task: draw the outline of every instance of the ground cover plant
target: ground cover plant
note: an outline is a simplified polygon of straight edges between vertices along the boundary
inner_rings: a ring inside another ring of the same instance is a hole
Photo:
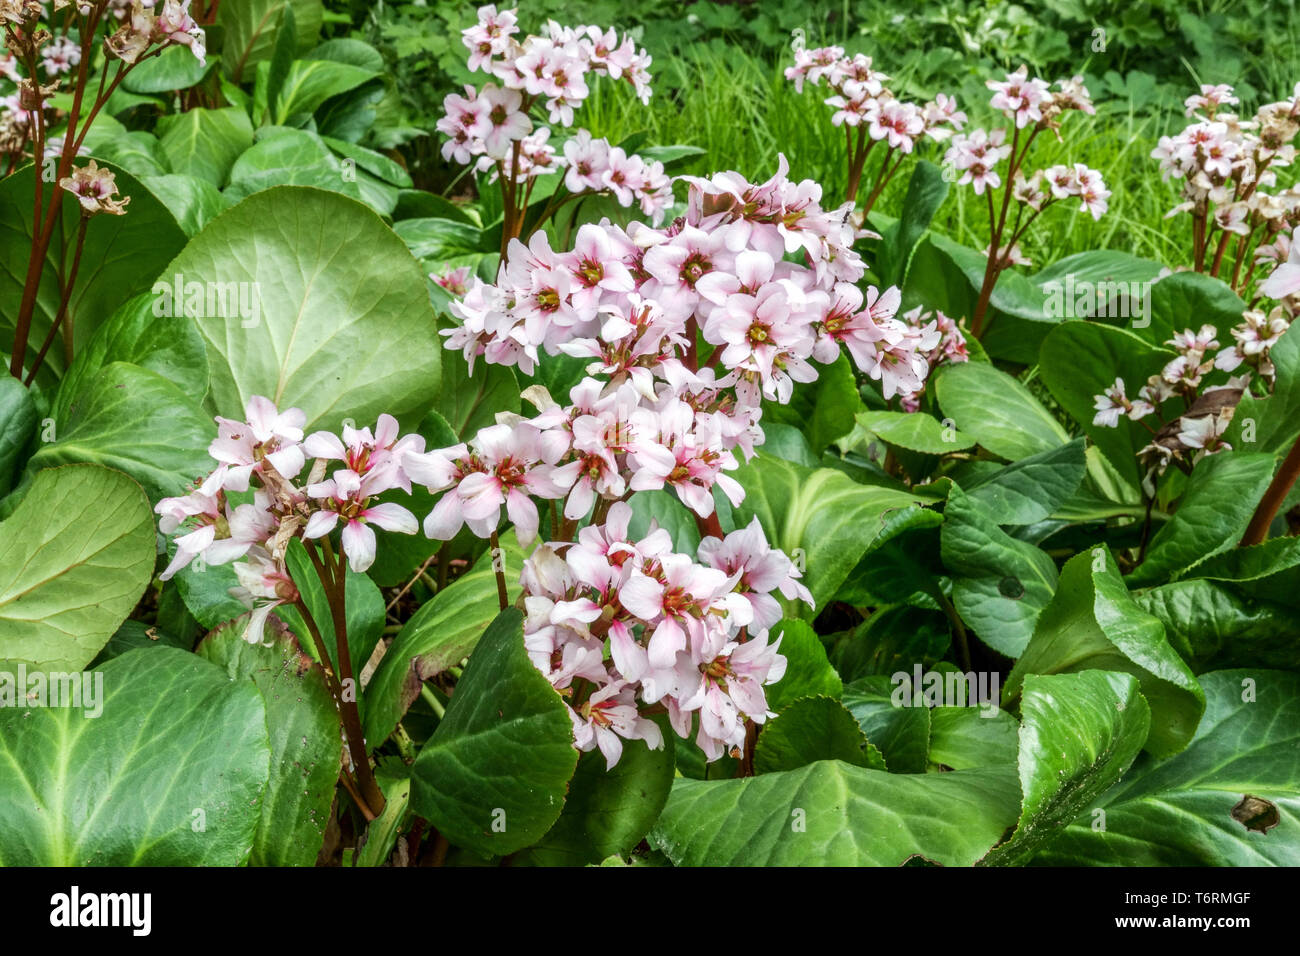
[[[1283,62],[1289,22],[1242,24],[1230,10],[1053,2],[1034,18],[1021,7],[954,1],[887,18],[873,6],[681,3],[472,5],[254,0],[0,0],[0,352],[0,825],[0,864],[105,866],[1290,865],[1300,864],[1300,327],[1300,195],[1292,172],[1300,123],[1300,64]]]

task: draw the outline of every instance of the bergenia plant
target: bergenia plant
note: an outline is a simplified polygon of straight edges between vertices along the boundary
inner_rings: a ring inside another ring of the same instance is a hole
[[[436,126],[447,138],[441,150],[444,158],[472,167],[498,184],[504,214],[501,244],[502,261],[507,257],[510,241],[537,229],[573,199],[594,193],[609,193],[624,207],[635,204],[658,224],[671,197],[661,161],[646,161],[574,125],[575,113],[590,95],[590,85],[603,79],[628,82],[644,104],[651,96],[648,53],[612,30],[591,26],[566,27],[549,20],[545,35],[518,38],[517,14],[488,5],[478,9],[478,24],[463,31],[463,41],[469,52],[468,68],[487,73],[492,79],[444,98],[445,115]],[[540,177],[562,173],[563,190],[557,185],[542,210],[529,214],[531,198]],[[562,142],[551,140],[556,128],[569,131]]]
[[[1300,129],[1300,83],[1290,98],[1261,106],[1252,119],[1244,122],[1232,109],[1240,102],[1229,84],[1202,84],[1200,92],[1185,99],[1186,115],[1196,120],[1175,136],[1162,136],[1150,156],[1159,160],[1163,178],[1181,180],[1181,201],[1168,212],[1167,218],[1186,213],[1193,219],[1192,267],[1195,271],[1226,279],[1234,290],[1244,295],[1252,284],[1257,268],[1280,264],[1289,257],[1291,231],[1300,221],[1300,192],[1295,185],[1278,190],[1277,170],[1290,166],[1296,153],[1292,143]]]
[[[805,82],[818,87],[824,80],[830,95],[823,102],[834,109],[832,124],[844,128],[847,169],[846,199],[856,203],[869,157],[879,142],[884,144],[879,163],[874,165],[873,181],[862,207],[862,217],[868,216],[885,187],[924,137],[941,142],[962,129],[967,119],[952,97],[942,93],[923,105],[898,98],[886,85],[892,78],[873,68],[872,58],[860,53],[848,57],[841,46],[829,46],[815,49],[796,48],[794,64],[785,69],[784,75],[801,93]]]
[[[80,170],[74,166],[93,122],[133,69],[170,47],[186,46],[201,64],[206,55],[204,30],[189,13],[190,0],[166,0],[162,4],[134,2],[128,11],[122,2],[54,0],[50,12],[39,0],[0,0],[0,21],[4,26],[7,53],[0,63],[0,74],[17,83],[17,92],[0,100],[0,147],[7,175],[29,157],[36,165],[30,255],[17,310],[9,369],[11,375],[32,383],[56,335],[62,333],[66,362],[72,362],[73,334],[68,309],[84,244],[88,217],[99,212],[121,214],[126,203],[111,201],[116,191],[112,171],[98,170],[93,160]],[[62,205],[59,192],[46,195],[46,181],[74,194],[83,207],[69,278],[60,277],[61,300],[46,338],[29,364],[29,339],[38,297]],[[55,96],[61,93],[72,97],[66,112],[55,108]]]
[[[1010,266],[1030,264],[1017,244],[1043,211],[1061,201],[1077,198],[1081,208],[1097,220],[1107,211],[1110,194],[1100,172],[1081,163],[1058,165],[1026,173],[1028,156],[1035,140],[1043,131],[1050,131],[1059,138],[1063,116],[1072,110],[1092,114],[1096,111],[1081,76],[1058,81],[1056,91],[1043,79],[1029,77],[1027,68],[1022,66],[1003,81],[987,80],[987,86],[994,92],[989,105],[1009,121],[1007,125],[988,130],[981,128],[953,135],[943,161],[957,184],[970,186],[977,196],[985,196],[990,234],[985,273],[969,327],[977,338],[985,329],[989,304],[999,275]]]

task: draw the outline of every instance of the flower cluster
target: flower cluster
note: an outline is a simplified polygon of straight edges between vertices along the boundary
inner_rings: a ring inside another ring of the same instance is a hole
[[[624,740],[642,739],[654,750],[663,746],[661,728],[642,712],[642,706],[665,710],[674,732],[686,739],[697,725],[696,742],[710,762],[744,746],[747,719],[760,724],[769,716],[763,686],[781,679],[787,662],[778,652],[780,640],[770,643],[768,630],[782,615],[773,593],[812,602],[787,556],[769,548],[758,521],[723,538],[707,537],[699,545],[697,559],[673,552],[669,533],[652,525],[648,534],[636,540],[628,533],[633,510],[622,501],[612,504],[603,525],[584,528],[574,543],[541,547],[528,561],[523,576],[526,615],[525,644],[534,663],[567,700],[577,747],[585,752],[599,747],[610,768],[620,759]]]
[[[205,33],[189,12],[190,0],[165,0],[160,4],[145,4],[135,0],[128,16],[122,17],[122,26],[105,40],[106,49],[124,62],[134,65],[153,45],[186,45],[201,64],[206,62]]]
[[[407,454],[424,452],[424,439],[417,435],[399,437],[396,419],[382,414],[374,431],[344,426],[341,436],[323,430],[304,436],[305,414],[295,407],[280,413],[269,399],[256,395],[248,401],[244,422],[217,417],[218,433],[208,450],[218,466],[186,495],[162,499],[155,508],[163,534],[177,534],[175,555],[161,576],[165,581],[196,559],[215,566],[233,562],[241,586],[232,593],[253,610],[244,638],[259,643],[267,616],[275,607],[299,598],[286,564],[287,547],[295,537],[312,542],[341,527],[340,542],[352,571],[362,573],[374,562],[377,547],[373,527],[411,535],[419,529],[417,519],[403,506],[374,500],[395,487],[410,493],[411,483],[403,464]]]
[[[961,363],[970,360],[965,335],[958,322],[939,310],[930,312],[919,306],[900,316],[918,338],[918,352],[924,357],[927,367],[923,377],[928,378],[934,370],[943,365]],[[900,403],[903,410],[909,412],[918,411],[925,390],[923,385],[912,393],[900,396]]]
[[[1186,99],[1187,116],[1196,120],[1174,136],[1162,136],[1150,156],[1158,160],[1163,178],[1181,181],[1181,200],[1166,216],[1188,213],[1194,218],[1194,268],[1218,275],[1230,239],[1237,242],[1232,281],[1234,287],[1245,287],[1240,275],[1251,242],[1258,239],[1261,249],[1300,223],[1300,191],[1295,186],[1269,193],[1277,184],[1276,170],[1290,165],[1295,157],[1294,139],[1300,130],[1300,83],[1290,99],[1265,105],[1247,122],[1229,110],[1239,102],[1229,85],[1202,85],[1201,92]]]
[[[643,103],[650,98],[649,55],[629,39],[593,26],[565,27],[550,20],[544,35],[515,39],[518,29],[514,10],[498,12],[493,5],[478,10],[478,24],[463,31],[463,42],[470,52],[469,69],[487,71],[495,79],[479,88],[465,86],[464,95],[450,94],[444,99],[444,114],[436,128],[447,137],[442,156],[462,164],[474,163],[478,171],[519,183],[565,169],[565,185],[571,194],[608,190],[623,207],[637,203],[644,214],[659,220],[672,199],[661,162],[644,160],[580,129],[561,145],[551,143],[552,129],[530,115],[535,105],[551,124],[572,127],[575,113],[589,95],[588,77],[601,75],[630,82]]]
[[[872,58],[859,53],[848,57],[840,46],[796,50],[794,65],[786,69],[784,75],[801,93],[805,80],[815,86],[825,80],[832,95],[823,101],[835,110],[831,120],[835,126],[864,127],[872,141],[886,140],[890,147],[910,154],[922,136],[941,141],[961,129],[966,121],[966,114],[958,110],[954,99],[944,94],[923,105],[899,99],[886,85],[891,78],[872,67]]]
[[[1222,439],[1238,404],[1256,374],[1264,389],[1272,389],[1275,370],[1268,353],[1290,326],[1290,315],[1279,305],[1266,314],[1260,310],[1245,311],[1242,323],[1231,330],[1233,342],[1221,347],[1215,327],[1208,324],[1176,334],[1168,343],[1177,353],[1159,373],[1152,375],[1131,400],[1122,377],[1095,399],[1094,425],[1116,428],[1123,417],[1140,423],[1153,434],[1153,440],[1138,453],[1147,470],[1143,485],[1149,494],[1154,494],[1154,480],[1173,462],[1187,468],[1203,457],[1232,447]],[[1163,403],[1173,397],[1181,398],[1183,411],[1167,423],[1162,416]],[[1236,374],[1220,384],[1208,385],[1204,379],[1215,370]],[[1160,428],[1154,428],[1144,420],[1154,414],[1160,419]]]
[[[906,324],[892,317],[899,302],[897,292],[862,291],[855,285],[866,269],[852,246],[856,233],[848,221],[849,206],[833,211],[820,208],[821,188],[813,181],[792,182],[783,156],[776,176],[756,185],[731,172],[708,179],[690,178],[687,216],[660,230],[635,222],[625,230],[607,221],[581,226],[573,251],[555,252],[544,233],[536,233],[528,245],[512,242],[508,265],[494,286],[474,280],[465,298],[450,307],[463,324],[445,332],[471,365],[479,355],[494,364],[518,365],[531,374],[542,350],[593,359],[589,371],[626,376],[646,389],[652,375],[697,390],[735,389],[735,415],[748,415],[766,398],[786,403],[796,381],[812,381],[818,375],[809,360],[831,363],[845,345],[860,369],[882,384],[885,396],[914,393],[929,370],[923,353],[931,348]],[[704,369],[695,362],[695,331],[714,348]]]

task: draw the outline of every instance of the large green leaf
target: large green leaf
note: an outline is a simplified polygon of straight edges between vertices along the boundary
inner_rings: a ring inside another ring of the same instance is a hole
[[[80,389],[68,398],[61,395],[59,405],[67,408],[67,420],[56,421],[55,440],[42,443],[28,463],[28,477],[54,465],[84,462],[105,465],[127,473],[144,487],[152,501],[186,491],[198,477],[211,470],[212,462],[205,450],[214,436],[211,419],[196,405],[196,396],[185,392],[156,372],[125,362],[112,362],[80,381]]]
[[[323,59],[295,60],[290,66],[276,101],[272,106],[272,123],[283,124],[292,117],[312,113],[330,97],[349,91],[374,78],[376,74],[372,71],[349,63]]]
[[[912,693],[912,674],[886,676],[880,675],[861,678],[844,687],[842,698],[843,705],[854,717],[869,741],[881,752],[890,771],[894,773],[921,773],[926,771],[930,731],[930,709],[914,700]]]
[[[91,465],[77,465],[39,471],[12,515],[0,525],[0,660],[67,672],[79,671],[94,658],[136,604],[151,577],[156,555],[153,515],[141,488],[122,473]]]
[[[1233,341],[1230,330],[1241,323],[1246,304],[1223,280],[1199,272],[1177,272],[1160,279],[1151,286],[1151,325],[1140,330],[1135,323],[1130,323],[1138,334],[1152,344],[1165,344],[1177,333],[1189,329],[1198,330],[1207,323],[1217,329],[1220,345],[1230,345]]]
[[[145,94],[171,93],[186,90],[198,84],[215,65],[215,61],[208,57],[206,63],[201,63],[189,48],[179,44],[165,48],[156,56],[138,62],[122,80],[122,87],[132,93]]]
[[[168,208],[187,237],[193,238],[210,221],[229,206],[229,201],[211,182],[189,175],[169,174],[142,177],[142,182]]]
[[[250,396],[262,394],[281,407],[297,406],[305,410],[309,429],[339,426],[344,418],[371,423],[382,412],[414,418],[429,408],[439,387],[440,345],[421,270],[392,232],[367,208],[332,192],[282,186],[256,195],[222,214],[188,245],[167,271],[195,281],[255,283],[261,312],[255,324],[238,316],[195,318],[209,350],[211,403],[218,414],[239,419]]]
[[[1086,469],[1085,440],[1080,438],[1067,444],[1019,460],[999,470],[986,479],[969,485],[969,498],[999,525],[1028,525],[1042,520],[1052,514],[1072,496],[1083,481]]]
[[[217,666],[174,647],[134,650],[104,664],[94,676],[101,713],[68,707],[0,708],[0,762],[7,768],[0,778],[0,864],[7,866],[234,866],[248,861],[260,815],[270,760],[266,716],[261,696],[250,682],[232,681]]]
[[[784,619],[773,628],[773,638],[780,637],[780,652],[787,660],[786,670],[780,681],[765,688],[768,710],[779,713],[790,703],[801,697],[821,695],[838,698],[843,690],[842,681],[828,660],[824,645],[808,623],[797,619]]]
[[[319,666],[303,652],[291,634],[268,627],[262,644],[252,644],[242,639],[243,621],[237,620],[214,631],[199,646],[196,653],[224,670],[235,683],[252,683],[263,698],[271,752],[270,771],[249,863],[255,866],[313,866],[324,840],[341,764],[341,745],[338,714]]]
[[[1260,453],[1224,452],[1202,460],[1194,468],[1176,512],[1152,538],[1145,560],[1129,575],[1133,586],[1146,586],[1177,577],[1209,556],[1233,547],[1241,537],[1263,493],[1271,481],[1274,463],[1272,456]]]
[[[864,865],[899,866],[915,856],[947,866],[970,866],[980,859],[1015,820],[1019,800],[1013,770],[1005,768],[930,774],[894,774],[828,759],[789,771],[726,781],[700,781],[679,777],[650,839],[678,866],[857,866]]]
[[[247,114],[238,106],[219,109],[194,109],[161,119],[157,125],[162,147],[169,161],[171,172],[188,175],[204,180],[218,188],[225,186],[235,161],[253,145],[253,129]]]
[[[1015,833],[982,861],[988,865],[1011,865],[1023,862],[1065,826],[1077,818],[1080,812],[1119,780],[1141,750],[1150,726],[1150,711],[1138,688],[1138,682],[1128,674],[1092,670],[1073,675],[1033,676],[1025,679],[1019,745],[1019,772],[1023,798],[1020,819]]]
[[[831,696],[802,697],[793,702],[781,714],[762,725],[754,754],[754,768],[757,773],[769,773],[795,769],[819,760],[839,760],[855,766],[886,770],[884,756],[868,739],[852,713]]]
[[[918,498],[904,491],[859,484],[842,472],[827,468],[810,469],[760,453],[733,474],[747,492],[744,502],[734,510],[735,525],[740,528],[757,515],[771,545],[784,551],[805,568],[804,581],[819,609],[835,594],[882,525],[889,511],[919,502]],[[800,602],[784,602],[787,614],[811,620],[817,611]]]
[[[1194,739],[1183,753],[1162,762],[1145,753],[1136,761],[1126,778],[1095,802],[1105,818],[1087,811],[1034,859],[1050,865],[1169,866],[1300,866],[1300,760],[1295,759],[1300,743],[1300,677],[1291,673],[1253,669],[1215,672],[1201,677],[1207,708]],[[1278,825],[1264,833],[1272,810]],[[1241,807],[1247,795],[1262,803]],[[1257,819],[1244,811],[1254,809]]]
[[[972,439],[941,423],[931,416],[921,412],[910,413],[886,411],[860,412],[856,417],[856,422],[888,444],[929,455],[941,455],[972,447],[976,442]]]
[[[356,200],[363,198],[357,178],[345,171],[345,167],[317,134],[301,130],[282,128],[272,132],[262,131],[256,144],[237,158],[230,170],[230,181],[224,193],[229,201],[236,202],[256,193],[279,186],[295,185],[336,192]]]
[[[935,214],[948,195],[949,185],[944,179],[941,170],[931,162],[920,160],[915,164],[903,202],[902,212],[899,221],[884,230],[880,253],[875,257],[874,268],[883,285],[902,285],[915,247],[928,228]]]
[[[1151,710],[1151,725],[1145,748],[1157,756],[1167,756],[1182,749],[1193,736],[1205,705],[1202,690],[1186,664],[1166,640],[1162,623],[1133,602],[1108,550],[1100,546],[1075,556],[1064,566],[1056,593],[1040,617],[1033,638],[1009,675],[1004,690],[1004,701],[1012,701],[1020,696],[1022,682],[1031,674],[1074,673],[1091,669],[1122,672],[1136,676]]]
[[[1121,328],[1082,321],[1067,321],[1053,329],[1043,341],[1040,357],[1041,376],[1052,395],[1100,449],[1126,483],[1135,488],[1140,486],[1141,472],[1135,453],[1151,441],[1151,432],[1138,423],[1122,417],[1115,428],[1093,424],[1095,409],[1094,399],[1121,377],[1131,398],[1135,397],[1150,375],[1157,373],[1175,355],[1171,351],[1150,344],[1134,333]]]
[[[1186,579],[1146,591],[1135,598],[1142,608],[1162,621],[1171,644],[1179,651],[1195,673],[1231,667],[1259,667],[1289,669],[1300,667],[1300,611],[1271,601],[1244,599],[1219,583],[1206,580]]]
[[[443,364],[442,388],[435,407],[462,442],[473,438],[479,429],[494,424],[496,411],[521,413],[520,388],[513,370],[507,366],[488,364],[480,359],[476,364],[471,375],[465,360],[457,353],[449,351]],[[552,396],[556,401],[567,403],[568,394]]]
[[[419,693],[423,682],[458,664],[471,653],[486,629],[497,616],[499,607],[493,555],[489,549],[474,566],[427,602],[407,621],[382,658],[365,690],[366,707],[364,717],[365,737],[376,744],[387,739]],[[519,573],[524,558],[512,535],[507,535],[502,544],[503,570],[512,602],[519,597]]]
[[[936,377],[936,388],[939,404],[960,430],[995,455],[1013,461],[1057,448],[1070,440],[1068,433],[1028,389],[1017,380],[987,363],[968,362],[943,367]]]
[[[322,0],[241,0],[241,2],[224,4],[218,14],[218,25],[224,28],[224,42],[222,50],[222,66],[226,76],[238,83],[251,79],[253,66],[271,58],[283,6],[287,4],[292,8],[299,52],[314,46],[324,18]]]
[[[30,392],[18,379],[6,375],[0,383],[0,498],[4,497],[13,485],[20,459],[37,425],[37,409]]]
[[[1037,619],[1056,589],[1057,573],[1053,561],[1039,548],[1013,538],[999,528],[988,503],[983,503],[954,485],[949,494],[941,534],[941,551],[945,565],[953,578],[952,602],[965,622],[987,645],[1010,657],[1017,657],[1029,642]]]
[[[129,298],[150,289],[154,278],[185,244],[185,236],[170,212],[148,189],[122,168],[107,165],[116,175],[118,194],[132,197],[125,216],[97,215],[89,220],[77,280],[70,298],[66,322],[72,322],[75,348],[85,343],[104,319]],[[0,352],[10,353],[31,249],[34,178],[33,167],[29,166],[0,181]],[[60,276],[67,276],[74,255],[80,215],[78,202],[65,191],[46,183],[45,196],[48,205],[53,191],[62,205],[42,275],[28,346],[28,368],[47,333],[61,302]],[[57,341],[47,354],[38,382],[48,383],[66,367],[63,347]]]
[[[1017,760],[1019,724],[1011,714],[1003,710],[991,711],[985,708],[950,706],[929,708],[930,728],[929,758],[930,764],[958,770],[1007,765],[1014,766]]]
[[[104,323],[85,347],[80,350],[73,364],[61,381],[52,412],[57,424],[66,424],[72,416],[72,407],[89,382],[105,367],[115,362],[125,362],[155,373],[179,388],[194,402],[200,401],[207,390],[208,366],[204,342],[193,324],[183,319],[155,316],[153,306],[157,299],[151,294],[143,294],[126,303]]]
[[[412,807],[456,845],[486,856],[506,856],[536,842],[555,824],[563,808],[567,786],[578,762],[567,707],[549,681],[534,667],[523,645],[523,616],[513,607],[500,613],[478,643],[434,736],[423,748],[412,767]]]
[[[612,769],[607,769],[605,758],[597,749],[582,755],[570,784],[563,811],[555,824],[538,843],[512,862],[545,865],[582,865],[596,863],[612,855],[628,853],[646,836],[667,801],[674,779],[674,752],[672,735],[665,735],[665,748],[651,751],[641,740],[625,742],[621,758]]]

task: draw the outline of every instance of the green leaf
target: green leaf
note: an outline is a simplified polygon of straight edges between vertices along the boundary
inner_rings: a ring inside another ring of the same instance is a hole
[[[0,383],[0,499],[8,494],[13,485],[21,459],[36,428],[38,418],[36,406],[28,389],[16,378],[5,376]]]
[[[1028,525],[1045,519],[1071,498],[1082,482],[1086,471],[1085,440],[1080,438],[1062,446],[1021,459],[996,472],[989,478],[970,485],[968,498],[999,525]]]
[[[184,640],[162,630],[160,626],[151,626],[142,621],[126,620],[121,625],[89,666],[88,670],[94,670],[107,661],[120,656],[132,650],[159,647],[172,647],[187,651],[191,650],[192,642]]]
[[[312,113],[330,97],[349,91],[374,78],[375,72],[347,63],[320,59],[295,60],[290,66],[272,111],[274,124],[283,125],[292,117]]]
[[[665,748],[651,750],[641,740],[625,741],[619,762],[609,770],[602,754],[597,749],[581,756],[569,788],[563,811],[556,823],[536,845],[512,860],[512,864],[527,863],[546,866],[583,865],[598,863],[605,858],[630,852],[647,834],[665,805],[674,781],[674,752],[672,735],[665,735]]]
[[[880,751],[870,743],[852,713],[836,700],[827,696],[802,697],[792,703],[780,714],[762,725],[754,753],[754,768],[757,773],[770,773],[796,769],[818,760],[839,760],[854,766],[886,770],[885,760]]]
[[[167,271],[194,281],[254,283],[260,305],[257,320],[215,316],[194,319],[209,348],[211,405],[217,414],[241,419],[248,398],[264,394],[281,408],[296,406],[305,410],[308,430],[338,427],[344,418],[370,423],[382,412],[414,418],[426,412],[438,392],[441,349],[421,270],[392,232],[367,208],[332,192],[282,186],[253,196],[222,214],[188,245]]]
[[[820,609],[835,593],[856,564],[873,536],[880,530],[889,511],[916,503],[918,499],[907,492],[858,484],[842,472],[828,468],[808,469],[759,452],[754,459],[731,474],[746,490],[746,500],[733,511],[737,528],[757,516],[773,547],[779,548],[798,562],[803,557],[804,581]],[[817,611],[800,602],[782,601],[788,615],[811,620]]]
[[[1058,403],[1077,422],[1114,467],[1122,480],[1135,489],[1141,486],[1141,469],[1135,453],[1150,442],[1151,433],[1139,423],[1122,417],[1115,428],[1093,424],[1095,397],[1114,384],[1117,377],[1124,381],[1128,395],[1135,396],[1151,375],[1157,373],[1175,353],[1151,345],[1135,334],[1124,329],[1082,321],[1067,321],[1053,329],[1044,340],[1040,355],[1040,371],[1042,380]]]
[[[975,444],[974,440],[941,423],[931,416],[921,412],[910,413],[886,411],[861,412],[855,417],[858,423],[888,444],[931,455],[941,455],[971,447]]]
[[[11,516],[0,525],[0,660],[71,673],[83,669],[98,653],[140,598],[151,577],[155,559],[154,517],[141,488],[122,473],[87,464],[39,471]]]
[[[197,647],[197,654],[223,669],[232,682],[253,684],[263,698],[270,745],[270,771],[249,863],[255,866],[312,866],[317,861],[329,819],[342,759],[338,712],[325,683],[324,673],[288,633],[274,633],[268,626],[264,643],[252,644],[242,639],[243,621],[237,620],[214,631]]]
[[[1180,576],[1205,558],[1233,547],[1243,534],[1256,506],[1272,478],[1274,462],[1271,456],[1257,453],[1223,452],[1204,459],[1194,467],[1176,512],[1152,538],[1144,561],[1130,575],[1129,580],[1135,587],[1147,586]]]
[[[116,174],[118,194],[132,196],[127,215],[96,215],[89,220],[78,277],[69,301],[67,319],[74,330],[74,351],[86,343],[100,323],[128,299],[150,289],[153,280],[185,243],[185,236],[170,213],[139,181],[119,167],[107,167]],[[0,181],[0,352],[11,352],[24,281],[31,253],[34,176],[30,165]],[[61,297],[59,276],[67,274],[74,254],[80,216],[78,202],[64,190],[57,190],[61,211],[42,273],[28,345],[27,367],[31,364],[58,311]],[[66,367],[63,348],[51,347],[36,381],[49,386]]]
[[[416,258],[423,260],[451,260],[461,256],[496,251],[484,238],[481,230],[474,224],[456,219],[440,218],[419,218],[415,219],[403,219],[394,226],[394,230],[403,240]]]
[[[363,198],[356,176],[347,175],[343,165],[320,137],[315,133],[293,129],[278,129],[272,133],[262,131],[256,144],[238,157],[230,171],[230,182],[224,193],[228,201],[237,202],[254,194],[280,186],[304,186],[338,193],[355,200]]]
[[[900,673],[889,677],[881,675],[861,678],[844,687],[842,704],[854,717],[869,741],[881,752],[891,772],[904,774],[925,772],[927,764],[930,729],[930,709],[913,699],[911,688],[912,675]]]
[[[875,270],[883,285],[903,285],[911,258],[917,244],[928,229],[934,216],[948,195],[949,185],[944,179],[940,168],[925,160],[919,160],[914,167],[903,202],[902,213],[897,224],[885,231],[881,251],[875,262]]]
[[[952,602],[959,614],[984,643],[1009,657],[1017,657],[1030,641],[1036,622],[1057,588],[1057,573],[1053,561],[1040,548],[1012,538],[998,527],[987,506],[954,486],[949,494],[941,534],[941,555],[953,579]]]
[[[204,180],[218,188],[225,186],[237,159],[253,145],[253,128],[246,113],[237,106],[220,109],[196,109],[161,118],[157,126],[162,148],[169,160],[171,172],[188,175]]]
[[[810,625],[797,619],[784,619],[773,628],[773,639],[781,637],[780,652],[787,660],[786,671],[780,681],[765,688],[768,710],[779,713],[798,698],[821,695],[839,699],[843,689],[842,681],[829,661],[823,644]]]
[[[1222,585],[1209,581],[1187,579],[1149,590],[1137,596],[1137,604],[1163,622],[1171,644],[1180,652],[1194,673],[1233,667],[1254,667],[1294,669],[1300,659],[1300,611],[1266,600],[1245,600]]]
[[[98,708],[43,708],[0,707],[0,761],[8,767],[0,779],[0,827],[7,836],[0,846],[0,866],[235,866],[247,863],[259,819],[270,759],[266,718],[261,696],[250,683],[231,681],[218,667],[174,647],[131,651],[107,663],[94,676]]]
[[[1219,343],[1226,345],[1233,342],[1230,330],[1241,323],[1247,305],[1223,280],[1202,273],[1194,272],[1176,272],[1158,280],[1151,287],[1150,327],[1141,328],[1134,322],[1129,322],[1139,335],[1151,344],[1165,344],[1177,333],[1189,329],[1199,330],[1202,325],[1210,324],[1217,330]]]
[[[444,418],[461,441],[473,439],[479,429],[495,424],[495,416],[498,411],[521,413],[520,388],[511,367],[477,362],[471,375],[463,358],[457,353],[449,352],[443,368],[443,384],[435,408]],[[565,397],[555,396],[559,402]]]
[[[138,62],[123,79],[122,87],[131,92],[141,94],[169,93],[187,90],[200,83],[215,64],[210,57],[205,65],[185,46],[177,45],[162,49],[158,55]]]
[[[651,841],[677,866],[898,866],[915,857],[948,866],[972,866],[1015,820],[1019,797],[1011,769],[955,771],[951,773],[908,775],[861,768],[832,760],[816,762],[795,770],[724,781],[676,780],[667,805],[651,834]]]
[[[298,50],[304,51],[314,46],[322,25],[323,7],[321,0],[244,0],[226,5],[219,11],[217,23],[224,28],[224,41],[222,49],[222,67],[225,75],[237,84],[252,79],[252,67],[271,58],[283,7],[286,2],[293,8]]]
[[[212,419],[199,410],[192,397],[157,373],[125,362],[112,362],[81,382],[81,390],[72,398],[61,397],[60,406],[66,405],[68,418],[56,422],[55,440],[42,443],[27,464],[28,477],[55,465],[88,462],[124,471],[144,487],[151,501],[185,492],[197,477],[211,471],[212,463],[205,450],[213,437]]]
[[[208,389],[208,366],[205,346],[201,337],[191,323],[182,319],[154,315],[153,304],[158,300],[153,293],[136,296],[115,312],[77,354],[73,364],[61,381],[51,413],[57,424],[64,425],[72,418],[73,406],[99,372],[115,362],[124,362],[157,374],[178,388],[193,401],[199,402]]]
[[[986,363],[968,362],[943,367],[936,376],[935,385],[940,406],[962,432],[994,455],[1013,461],[1056,449],[1070,440],[1068,433],[1027,388],[1017,380]]]
[[[986,708],[942,706],[929,709],[930,723],[929,763],[960,770],[1007,765],[1014,766],[1017,762],[1019,725],[1011,714],[1002,710],[992,711]]]
[[[1300,763],[1295,756],[1300,745],[1300,675],[1254,669],[1216,672],[1201,677],[1207,707],[1194,739],[1183,752],[1163,762],[1144,753],[1123,780],[1095,802],[1104,813],[1104,829],[1094,828],[1095,815],[1088,810],[1033,860],[1047,865],[1210,866],[1300,865]],[[1266,802],[1262,807],[1266,820],[1270,803],[1279,826],[1266,832],[1250,829],[1233,815],[1247,795]]]
[[[410,800],[411,782],[409,776],[381,768],[376,774],[376,781],[385,796],[385,807],[378,819],[368,825],[363,843],[358,850],[354,865],[358,867],[380,867],[387,861],[400,834],[402,825],[408,814]]]
[[[1025,680],[1019,741],[1019,771],[1023,800],[1017,831],[981,862],[987,865],[1013,865],[1023,863],[1124,775],[1142,748],[1150,727],[1150,711],[1138,688],[1138,682],[1129,674],[1090,670],[1079,674],[1029,677]]]
[[[872,539],[857,565],[836,594],[836,599],[858,606],[890,602],[882,595],[891,595],[894,600],[901,590],[924,591],[932,596],[940,590],[934,575],[917,557],[938,550],[928,546],[933,535],[932,530],[943,524],[943,515],[935,510],[914,505],[888,512],[880,529]]]
[[[1181,750],[1194,734],[1204,706],[1204,696],[1191,671],[1166,640],[1162,623],[1135,604],[1108,551],[1100,546],[1076,555],[1063,568],[1058,590],[1041,615],[1031,641],[1009,675],[1003,693],[1005,703],[1017,699],[1027,674],[1075,673],[1091,669],[1122,672],[1136,676],[1151,710],[1151,725],[1145,748],[1157,756],[1167,756]]]
[[[144,176],[141,181],[168,208],[187,237],[193,238],[208,223],[228,207],[229,201],[211,182],[188,175],[170,174],[159,176]]]
[[[507,856],[539,840],[558,820],[579,755],[572,745],[572,728],[567,707],[549,681],[534,667],[523,645],[523,615],[512,607],[500,613],[478,643],[439,726],[412,766],[412,808],[439,829],[452,843],[485,856]]]
[[[382,658],[365,689],[364,729],[366,738],[376,744],[388,738],[419,693],[423,682],[458,664],[472,652],[487,628],[498,615],[498,594],[491,550],[483,554],[475,565],[428,601],[407,621]],[[519,572],[524,555],[514,542],[513,534],[502,540],[504,569],[510,600],[519,598]]]

